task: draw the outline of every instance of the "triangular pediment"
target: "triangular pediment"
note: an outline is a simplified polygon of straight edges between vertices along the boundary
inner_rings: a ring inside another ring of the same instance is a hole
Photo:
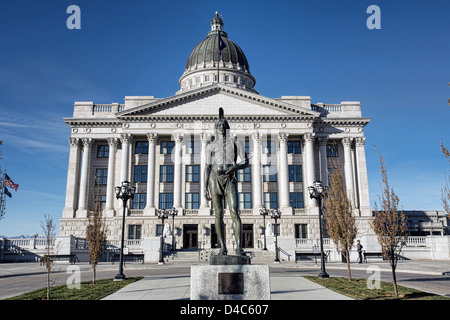
[[[159,117],[165,116],[170,117],[181,117],[185,116],[194,117],[217,117],[219,108],[223,108],[226,117],[251,117],[255,116],[264,117],[290,117],[313,118],[320,116],[320,113],[305,108],[262,96],[258,94],[220,84],[215,84],[210,86],[177,95],[125,110],[115,115],[119,118],[136,118]]]

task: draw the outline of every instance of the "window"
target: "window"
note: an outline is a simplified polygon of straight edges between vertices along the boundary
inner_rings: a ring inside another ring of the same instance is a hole
[[[99,202],[101,210],[104,210],[106,206],[106,195],[99,195]]]
[[[301,152],[301,150],[300,141],[288,141],[288,153],[291,154],[300,154]]]
[[[305,224],[295,224],[295,238],[307,239],[308,237],[307,226],[309,225]]]
[[[238,83],[238,77],[237,76],[233,76],[233,81],[234,83]]]
[[[238,193],[239,203],[239,209],[252,209],[252,204],[251,193]]]
[[[200,82],[200,77],[196,77],[195,80],[196,83],[200,83],[201,81]]]
[[[146,206],[146,193],[136,193],[133,198],[133,202],[132,207],[134,209],[144,209]]]
[[[274,148],[274,143],[273,145],[272,141],[263,141],[262,146],[262,153],[265,154],[273,154]],[[270,140],[269,136],[268,139]]]
[[[200,174],[199,175],[200,170],[200,166],[198,165],[187,165],[186,168],[185,177],[185,181],[188,182],[199,182],[199,178]]]
[[[188,209],[198,209],[199,207],[199,193],[186,193],[185,198],[185,208]]]
[[[268,209],[274,209],[278,207],[277,193],[264,193],[264,207]]]
[[[275,182],[277,181],[276,168],[274,165],[263,165],[263,182]]]
[[[95,178],[95,184],[98,185],[107,185],[107,181],[108,169],[104,168],[98,168],[96,169]]]
[[[191,140],[187,142],[186,149],[186,153],[189,154],[199,154],[200,152],[200,146],[199,141],[195,141]]]
[[[290,165],[288,166],[289,176],[289,182],[302,182],[302,166],[300,165]]]
[[[135,154],[148,154],[148,141],[136,141],[135,148]]]
[[[109,156],[109,145],[98,145],[97,148],[97,158],[108,158]]]
[[[243,170],[238,170],[237,173],[237,181],[242,182],[251,182],[251,167],[248,167]]]
[[[160,168],[160,182],[173,182],[174,166],[172,165],[161,165]]]
[[[147,166],[145,165],[135,165],[134,168],[134,182],[148,183],[147,182]]]
[[[160,193],[159,196],[159,209],[172,209],[173,205],[173,193]]]
[[[160,152],[160,154],[171,154],[175,144],[174,141],[161,141]]]
[[[290,206],[293,208],[301,209],[304,208],[303,199],[303,193],[301,192],[293,192],[291,193],[290,194]]]
[[[211,81],[211,76],[209,75],[205,75],[205,82],[207,82]]]
[[[247,155],[250,154],[251,150],[250,142],[248,137],[246,137],[245,140],[245,152]]]
[[[130,240],[134,240],[141,239],[142,231],[142,226],[140,225],[128,225],[128,239]]]
[[[228,82],[230,79],[229,80],[229,75],[225,75],[224,77],[224,81]]]
[[[161,236],[163,235],[163,231],[164,227],[162,224],[157,224],[156,227],[156,236]]]
[[[327,145],[326,147],[326,151],[327,157],[336,157],[338,156],[336,147],[333,145]]]

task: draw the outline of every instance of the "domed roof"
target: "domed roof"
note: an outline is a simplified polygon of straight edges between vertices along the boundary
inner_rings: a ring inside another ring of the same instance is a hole
[[[186,64],[186,70],[194,68],[207,62],[217,62],[219,57],[218,52],[218,34],[220,33],[222,39],[226,46],[222,51],[220,61],[234,65],[235,65],[240,69],[246,72],[250,73],[249,65],[246,57],[243,51],[238,45],[228,38],[226,32],[219,30],[213,30],[208,33],[207,38],[199,43],[191,52]]]
[[[223,22],[217,11],[215,16],[211,22],[211,31],[208,32],[206,39],[197,44],[191,52],[186,63],[185,70],[179,81],[180,85],[180,89],[177,93],[184,92],[215,83],[221,83],[254,92],[255,78],[251,75],[249,65],[246,57],[243,51],[238,45],[228,38],[227,33],[223,31]],[[219,37],[221,40],[221,51],[219,56]]]

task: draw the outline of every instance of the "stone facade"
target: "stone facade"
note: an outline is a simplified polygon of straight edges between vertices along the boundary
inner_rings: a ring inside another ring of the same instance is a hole
[[[278,208],[283,213],[279,222],[280,243],[284,245],[286,254],[292,256],[299,250],[312,250],[312,241],[319,239],[317,201],[310,199],[307,188],[317,179],[328,185],[328,172],[332,161],[343,169],[347,191],[352,200],[361,236],[371,233],[368,222],[373,213],[370,207],[365,151],[364,128],[371,120],[362,116],[360,102],[346,101],[336,104],[312,103],[310,96],[286,96],[271,98],[260,95],[253,88],[255,83],[242,50],[226,37],[227,46],[219,60],[214,60],[219,50],[212,45],[220,33],[224,38],[223,21],[216,15],[211,24],[212,28],[206,39],[193,50],[180,81],[180,90],[173,96],[161,100],[152,96],[126,96],[123,103],[99,104],[92,102],[75,102],[73,116],[63,119],[71,129],[65,206],[60,221],[60,236],[85,237],[87,216],[93,205],[93,191],[99,189],[109,239],[114,241],[120,239],[123,211],[122,202],[115,198],[114,187],[128,180],[137,188],[135,198],[126,208],[126,237],[132,251],[151,254],[146,246],[163,233],[169,246],[174,235],[177,249],[197,248],[214,249],[216,245],[213,212],[203,193],[203,173],[205,166],[205,147],[214,137],[214,124],[221,106],[231,127],[231,134],[245,146],[250,157],[251,168],[238,174],[238,189],[240,196],[240,213],[244,228],[244,245],[246,250],[261,250],[264,237],[261,227],[266,227],[266,243],[272,247],[274,227],[270,217],[263,218],[259,213],[262,208]],[[179,212],[174,221],[169,218],[162,227],[156,210],[173,207]],[[233,247],[230,218],[226,215],[226,238],[229,248]],[[217,84],[217,73],[221,82]]]

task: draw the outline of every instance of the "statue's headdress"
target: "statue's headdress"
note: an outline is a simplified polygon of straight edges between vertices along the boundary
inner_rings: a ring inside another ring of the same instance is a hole
[[[219,110],[219,119],[215,121],[215,123],[214,128],[217,129],[217,125],[222,122],[223,122],[224,128],[226,129],[230,129],[230,127],[228,122],[225,118],[224,115],[224,111],[222,107],[220,107]]]

